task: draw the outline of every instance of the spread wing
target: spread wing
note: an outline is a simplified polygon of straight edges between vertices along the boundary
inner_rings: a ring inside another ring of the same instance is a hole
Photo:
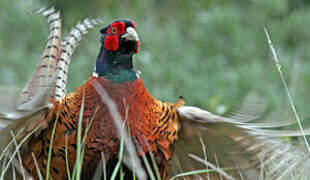
[[[171,176],[188,171],[211,169],[217,173],[206,173],[199,176],[204,178],[209,177],[219,179],[223,177],[227,179],[257,179],[261,178],[274,179],[285,177],[290,177],[290,175],[306,177],[305,170],[309,168],[310,160],[309,153],[303,147],[294,146],[292,142],[284,144],[283,140],[276,137],[297,136],[301,136],[301,133],[297,130],[286,131],[266,129],[270,127],[274,127],[273,124],[252,123],[253,119],[241,122],[237,119],[220,117],[209,112],[196,107],[184,106],[178,109],[181,122],[181,130],[179,134],[179,138],[175,145],[175,151],[172,164]],[[304,132],[309,135],[309,129]],[[281,125],[277,123],[277,128]],[[286,126],[285,122],[282,126]]]

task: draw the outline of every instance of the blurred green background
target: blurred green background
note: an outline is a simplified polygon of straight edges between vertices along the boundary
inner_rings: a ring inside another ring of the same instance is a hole
[[[200,106],[213,112],[222,113],[230,110],[239,103],[246,94],[253,91],[262,92],[267,98],[270,103],[282,106],[288,103],[282,83],[271,56],[264,32],[263,27],[267,28],[275,46],[286,79],[300,114],[305,117],[308,112],[310,85],[310,32],[310,2],[305,0],[196,0],[192,1],[186,0],[171,1],[163,0],[80,0],[70,1],[0,0],[0,85],[13,85],[21,87],[25,84],[35,68],[45,45],[48,29],[46,21],[42,16],[31,13],[34,9],[46,6],[55,6],[62,12],[64,35],[80,20],[87,17],[100,17],[106,24],[116,19],[129,18],[136,21],[137,29],[141,42],[140,53],[135,56],[135,67],[142,72],[142,77],[148,90],[158,99],[175,102],[180,94],[184,97],[188,105]],[[98,30],[103,26],[93,30],[84,38],[75,52],[69,72],[69,92],[87,80],[92,73],[100,46]]]

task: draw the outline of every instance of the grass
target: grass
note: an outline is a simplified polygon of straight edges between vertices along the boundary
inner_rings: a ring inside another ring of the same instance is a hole
[[[113,171],[111,178],[111,180],[115,180],[119,170],[120,170],[122,162],[123,155],[124,151],[124,136],[122,136],[121,139],[120,147],[119,160],[116,165]]]
[[[40,169],[37,161],[35,156],[33,152],[31,153],[34,161],[38,176],[39,180],[43,180],[43,177]],[[70,177],[69,175],[68,177]]]
[[[233,177],[227,174],[224,170],[224,168],[222,168],[219,167],[218,164],[216,165],[218,166],[216,166],[205,160],[200,158],[200,157],[197,156],[192,154],[189,154],[188,156],[202,163],[211,168],[216,172],[219,173],[220,177],[224,176],[225,178],[230,180],[234,179]],[[236,169],[234,168],[225,168],[226,169]],[[217,163],[217,160],[216,162]]]
[[[50,140],[48,155],[47,165],[46,172],[46,180],[48,180],[50,176],[50,166],[51,158],[52,154],[53,142],[54,139],[57,126],[58,118],[59,120],[59,116],[60,110],[57,114],[57,116],[54,122],[53,127],[52,134]]]
[[[79,119],[78,123],[77,142],[76,162],[76,166],[74,168],[72,179],[76,179],[79,178],[80,180],[81,175],[84,153],[84,148],[82,148],[83,143],[82,143],[81,139],[82,133],[82,124],[84,108],[85,96],[85,89],[83,92],[83,96],[81,105]]]
[[[107,180],[106,166],[106,161],[104,157],[104,153],[102,152],[101,154],[102,158],[102,162],[103,162],[102,166],[103,172],[103,179],[106,180]]]
[[[202,174],[214,173],[218,173],[218,171],[217,170],[209,169],[200,169],[202,170],[197,170],[181,173],[176,175],[169,179],[172,180],[179,178],[188,176],[192,176]],[[221,168],[221,170],[225,170],[224,171],[233,169],[235,168]]]
[[[5,148],[6,150],[7,151],[2,153],[7,155],[4,155],[9,157],[9,161],[8,161],[5,163],[3,163],[3,168],[2,166],[0,180],[4,179],[4,176],[8,169],[11,165],[12,163],[15,159],[16,154],[19,152],[19,149],[24,142],[31,136],[34,135],[32,134],[38,130],[36,129],[35,129],[29,133],[21,140],[16,148],[11,155],[9,152],[10,144]],[[11,141],[14,142],[14,140]],[[0,160],[2,160],[1,158]]]
[[[26,178],[26,177],[23,165],[22,166],[22,161],[19,151],[17,151],[17,153],[18,161],[20,165],[21,173],[24,179]],[[16,141],[15,136],[13,132],[14,131],[10,131],[11,134],[14,142],[15,148],[19,147],[18,146],[18,143]]]
[[[279,63],[276,52],[274,48],[271,40],[269,36],[268,32],[266,28],[264,28],[264,29],[268,42],[270,48],[273,56],[272,57],[276,64],[275,64],[279,73],[284,87],[289,101],[291,107],[293,111],[295,117],[297,121],[298,126],[302,134],[304,141],[305,144],[307,148],[310,154],[310,148],[307,140],[305,134],[303,127],[302,127],[300,119],[298,114],[297,113],[296,109],[291,96],[286,82],[284,78],[283,74],[281,70],[281,66]]]
[[[92,123],[93,117],[90,123],[85,129],[83,140],[81,136],[83,127],[82,126],[82,121],[84,109],[84,96],[83,96],[79,118],[78,126],[77,149],[77,155],[73,173],[74,174],[70,175],[70,170],[68,166],[67,155],[67,148],[66,151],[66,159],[68,174],[68,179],[80,179],[81,177],[82,163],[83,165],[84,144],[88,131]],[[110,178],[112,180],[116,179],[116,177],[120,172],[120,179],[124,179],[124,174],[122,174],[122,167],[123,155],[125,151],[124,144],[125,141],[124,138],[129,136],[125,134],[126,132],[124,128],[125,126],[126,118],[123,124],[122,122],[122,131],[119,131],[121,136],[119,155],[119,160],[116,165]],[[147,175],[153,180],[157,179],[161,180],[158,169],[153,156],[150,151],[151,162],[148,161],[145,153],[142,153],[142,158],[147,171]],[[22,144],[32,135],[33,132],[28,134],[18,145],[15,140],[15,136],[12,132],[13,140],[11,140],[15,143],[16,149],[5,167],[4,165],[1,171],[2,175],[0,179],[2,179],[7,172],[8,168],[17,152],[18,158],[20,158],[19,153],[19,149]],[[181,177],[196,175],[204,173],[218,172],[223,173],[224,170],[229,170],[232,168],[225,168],[221,169],[213,167],[212,165],[208,164],[211,168],[215,168],[215,170],[209,170],[207,169],[181,173],[174,176],[170,179],[175,179]],[[59,111],[53,126],[53,130],[51,135],[50,142],[48,157],[47,165],[47,169],[45,179],[52,179],[49,172],[50,166],[51,161],[53,140],[54,138],[57,126],[57,122],[59,118]],[[105,96],[105,103],[109,104],[108,106],[112,114],[114,114],[114,118],[119,118],[120,116],[119,112],[115,108],[113,104],[115,104],[105,93],[104,95],[104,90],[94,85],[104,99]],[[43,177],[36,159],[34,154],[32,152],[32,156],[34,160],[36,169],[37,169],[38,177],[40,180],[44,178]],[[156,179],[151,168],[151,163],[155,169]],[[106,180],[106,171],[104,166],[103,175]],[[27,176],[23,175],[23,179],[28,179]],[[134,143],[130,139],[126,139],[131,143]],[[195,158],[200,158],[193,155],[189,155]],[[133,170],[137,171],[134,166],[132,166]],[[120,119],[114,119],[117,123]],[[137,158],[138,154],[134,154],[135,158]],[[225,177],[230,177],[224,173]],[[104,163],[105,162],[104,157],[102,157]],[[9,144],[7,148],[8,149],[11,144]],[[129,151],[132,151],[129,147]],[[143,151],[140,149],[141,153]],[[133,162],[134,164],[138,162]],[[98,107],[95,113],[96,114]]]

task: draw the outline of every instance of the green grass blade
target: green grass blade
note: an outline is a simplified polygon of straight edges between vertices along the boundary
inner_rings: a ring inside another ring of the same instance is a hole
[[[41,173],[40,168],[37,161],[35,156],[33,152],[31,154],[36,168],[38,176],[40,180],[43,180],[42,174]]]
[[[0,162],[2,159],[5,155],[5,154],[10,147],[13,143],[13,138],[7,145],[3,151],[2,152],[0,158]],[[15,139],[17,137],[22,133],[23,129],[21,130],[16,134]]]
[[[154,158],[153,154],[149,151],[149,152],[153,166],[155,171],[157,180],[161,180],[161,178],[159,170]]]
[[[66,134],[66,138],[65,151],[66,165],[67,175],[69,180],[71,180],[70,167],[69,168],[68,155],[68,147],[67,149],[68,145],[67,147],[68,140],[68,136]]]
[[[57,112],[57,115],[53,126],[52,133],[50,141],[49,149],[48,158],[47,164],[46,175],[46,180],[48,180],[50,176],[50,174],[49,174],[51,158],[53,145],[53,141],[56,130],[57,124],[59,117],[59,112]]]
[[[123,170],[123,166],[121,164],[120,169],[120,180],[124,180],[124,178],[125,174]]]
[[[22,162],[22,161],[19,151],[17,151],[17,155],[20,165],[21,172],[24,180],[25,178],[26,180],[26,178],[23,165]],[[13,132],[14,131],[10,131],[11,135],[12,135],[13,141],[15,145],[16,149],[18,145],[16,139],[15,140],[15,136]]]
[[[111,180],[115,180],[116,177],[121,165],[122,161],[123,154],[124,150],[124,136],[122,136],[121,139],[120,148],[119,159],[113,171],[111,178]]]
[[[8,162],[4,169],[2,169],[2,171],[0,179],[3,179],[5,173],[8,169],[16,154],[19,149],[22,145],[33,133],[37,131],[38,128],[36,128],[25,136],[18,145],[19,146],[15,148],[17,149],[12,153]]]
[[[172,180],[173,180],[177,178],[182,177],[195,175],[209,173],[215,172],[216,174],[218,171],[211,169],[203,169],[199,170],[190,171],[182,173],[176,175],[169,179]],[[235,170],[235,168],[222,168],[222,170]]]
[[[107,175],[106,168],[106,164],[105,157],[103,152],[101,152],[102,161],[103,165],[102,164],[103,168],[103,174],[104,180],[107,180]]]
[[[2,159],[2,164],[1,173],[6,173],[4,172],[8,158],[8,156],[4,156],[3,161]],[[0,178],[0,180],[2,180],[2,178]]]
[[[305,134],[304,129],[302,126],[299,116],[295,108],[295,106],[293,102],[292,97],[291,97],[289,89],[286,82],[284,78],[284,76],[281,70],[281,66],[279,63],[276,52],[273,45],[267,30],[265,27],[264,30],[268,43],[269,46],[273,56],[273,59],[275,62],[276,67],[279,73],[284,87],[289,101],[290,106],[292,109],[295,117],[297,121],[298,126],[302,134],[302,136],[304,140],[306,147],[309,153],[310,153],[310,147]]]
[[[82,154],[83,156],[82,149],[81,139],[82,129],[82,122],[84,109],[85,95],[85,90],[84,88],[83,95],[83,96],[80,110],[78,126],[77,131],[78,129],[77,136],[77,145],[76,160],[72,179],[80,179],[82,169],[83,159]]]
[[[139,146],[140,153],[141,151],[142,153],[142,158],[146,168],[149,176],[151,180],[156,180],[155,176],[154,175],[150,165],[147,159],[145,154]]]

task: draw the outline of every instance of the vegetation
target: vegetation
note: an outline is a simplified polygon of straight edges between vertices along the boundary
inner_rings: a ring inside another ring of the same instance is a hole
[[[126,18],[135,19],[141,41],[141,51],[135,58],[135,67],[141,71],[148,90],[157,98],[169,101],[175,101],[179,95],[184,96],[188,105],[197,105],[219,113],[227,111],[240,102],[242,97],[250,91],[260,91],[275,103],[286,104],[284,91],[276,69],[271,58],[264,32],[263,27],[268,29],[275,45],[282,65],[282,69],[293,92],[293,97],[300,111],[307,113],[306,107],[309,100],[310,78],[308,68],[310,62],[306,61],[310,54],[309,33],[308,33],[310,18],[309,3],[298,0],[292,1],[285,0],[221,1],[207,0],[193,1],[151,1],[129,0],[124,2],[119,0],[95,1],[85,1],[79,0],[75,3],[64,1],[47,1],[43,3],[36,1],[11,1],[5,0],[0,2],[1,33],[0,46],[0,85],[17,85],[22,87],[33,71],[43,49],[48,31],[46,23],[40,15],[31,14],[34,9],[44,6],[55,6],[60,9],[64,19],[64,29],[68,32],[71,27],[80,20],[87,17],[98,17],[108,23],[115,19]],[[80,85],[91,75],[99,48],[99,27],[84,39],[74,56],[69,76],[69,91],[73,91],[76,87]]]

